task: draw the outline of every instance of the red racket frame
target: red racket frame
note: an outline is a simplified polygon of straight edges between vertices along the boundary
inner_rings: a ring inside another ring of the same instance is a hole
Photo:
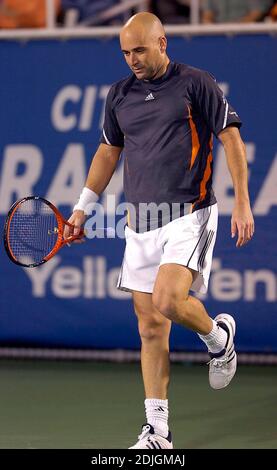
[[[64,238],[64,228],[66,225],[74,229],[74,226],[64,219],[62,215],[58,209],[50,202],[44,198],[39,196],[29,196],[21,199],[15,202],[10,209],[7,216],[4,228],[4,243],[5,249],[11,261],[18,265],[26,267],[35,267],[40,265],[46,262],[52,258],[64,245],[71,243],[75,240],[78,240],[83,238],[85,234],[83,229],[81,228],[79,235],[72,235],[68,238]],[[29,264],[25,264],[17,260],[12,251],[9,240],[10,226],[12,220],[14,215],[19,207],[27,200],[40,200],[50,207],[55,214],[57,220],[58,230],[58,234],[56,243],[48,255],[43,258],[40,262]]]

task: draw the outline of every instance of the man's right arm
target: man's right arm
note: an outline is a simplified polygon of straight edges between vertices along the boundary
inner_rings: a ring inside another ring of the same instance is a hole
[[[85,187],[94,192],[96,195],[100,196],[107,186],[116,168],[122,149],[121,147],[118,147],[101,143],[98,148],[92,160],[85,185]],[[86,216],[83,210],[76,209],[68,221],[75,226],[74,235],[79,234],[80,228],[86,220]],[[66,226],[64,234],[65,237],[72,235],[72,230]]]
[[[108,184],[114,172],[118,162],[122,149],[121,147],[118,147],[101,143],[98,148],[92,161],[89,171],[85,186],[93,191],[99,195],[104,191]]]

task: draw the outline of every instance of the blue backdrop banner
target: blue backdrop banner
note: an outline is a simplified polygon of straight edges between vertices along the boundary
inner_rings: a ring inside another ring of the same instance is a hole
[[[65,216],[69,216],[84,183],[92,155],[97,147],[102,125],[105,100],[110,84],[129,74],[117,40],[45,40],[25,42],[0,41],[1,94],[0,124],[1,128],[0,151],[0,213],[2,226],[10,205],[18,198],[32,194],[44,196],[58,206]],[[203,299],[212,317],[222,311],[234,314],[237,322],[237,346],[240,351],[277,352],[276,275],[276,191],[277,169],[276,118],[277,38],[265,35],[253,36],[219,37],[169,38],[169,55],[172,60],[186,63],[211,71],[243,121],[242,133],[247,149],[250,191],[256,225],[255,237],[250,244],[238,250],[230,235],[230,221],[233,204],[233,191],[222,147],[215,142],[214,153],[214,189],[219,202],[220,218],[209,291]],[[0,288],[0,344],[96,348],[119,348],[138,349],[140,343],[130,295],[116,290],[116,284],[124,249],[124,240],[109,238],[103,235],[102,239],[87,240],[84,244],[63,249],[50,261],[35,269],[24,269],[12,264],[1,247],[0,258],[1,279]],[[172,329],[171,346],[173,350],[202,350],[203,346],[196,334],[176,326]],[[115,194],[117,202],[123,201],[121,163],[101,200],[105,203],[108,193]],[[112,216],[112,210],[107,208],[107,214]]]

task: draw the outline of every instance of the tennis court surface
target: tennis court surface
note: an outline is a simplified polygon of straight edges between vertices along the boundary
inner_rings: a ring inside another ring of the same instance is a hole
[[[140,366],[136,363],[129,364],[82,362],[12,361],[2,360],[0,364],[1,385],[0,390],[1,409],[0,432],[0,449],[124,449],[133,444],[144,420],[143,399],[143,391],[140,373]],[[180,364],[173,364],[170,391],[170,423],[173,434],[175,449],[231,449],[277,448],[277,409],[276,405],[277,389],[277,368],[272,366],[240,366],[237,375],[228,389],[215,392],[208,387],[207,366]]]

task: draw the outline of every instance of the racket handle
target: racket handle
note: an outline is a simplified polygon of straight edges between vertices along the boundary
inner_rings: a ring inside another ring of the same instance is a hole
[[[85,230],[82,228],[80,228],[79,237],[82,238],[85,236]]]
[[[80,238],[79,237],[81,238],[85,236],[85,230],[81,227],[80,227],[78,236],[76,237]],[[74,224],[71,223],[67,221],[64,221],[65,225],[69,227],[74,230],[75,227]],[[75,238],[75,235],[74,236]]]

